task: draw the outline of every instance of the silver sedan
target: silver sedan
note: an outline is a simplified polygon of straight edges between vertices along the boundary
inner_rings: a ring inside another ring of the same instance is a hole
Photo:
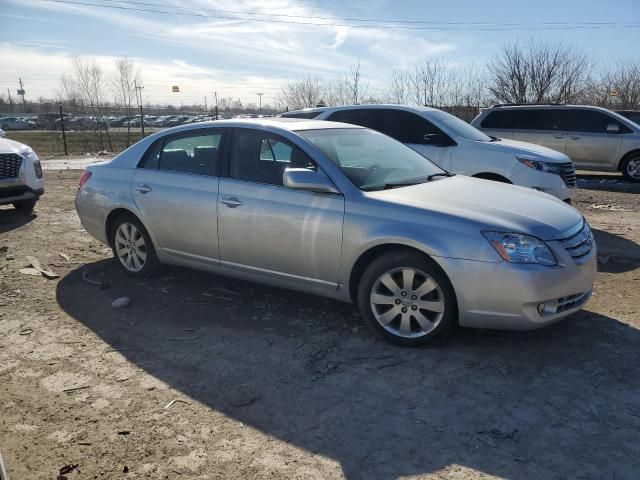
[[[529,329],[552,323],[580,309],[590,298],[596,271],[596,248],[590,228],[578,211],[549,195],[524,188],[449,174],[403,144],[372,130],[344,124],[309,120],[263,119],[246,121],[218,121],[188,125],[163,131],[146,138],[108,162],[90,166],[81,177],[75,204],[85,230],[113,249],[116,260],[127,274],[138,277],[150,276],[165,264],[179,265],[357,303],[367,324],[388,340],[405,345],[418,345],[451,329],[455,325],[484,328]]]

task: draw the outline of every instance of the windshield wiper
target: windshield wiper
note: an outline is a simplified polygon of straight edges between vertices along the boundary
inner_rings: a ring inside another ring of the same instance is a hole
[[[491,140],[489,141],[494,142],[502,141],[502,139],[497,137],[491,136],[490,135]]]
[[[451,177],[455,175],[455,174],[450,172],[444,171],[445,172],[440,172],[433,174],[432,174],[427,177],[427,181],[430,181],[437,177],[443,176],[446,177]]]

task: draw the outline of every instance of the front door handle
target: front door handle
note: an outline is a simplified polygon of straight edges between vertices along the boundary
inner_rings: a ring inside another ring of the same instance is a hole
[[[243,202],[238,199],[237,197],[232,196],[230,197],[223,197],[221,201],[224,204],[231,208],[235,208],[239,206],[243,205]]]
[[[137,191],[143,194],[144,194],[148,193],[152,191],[152,188],[149,186],[145,184],[141,184],[143,185],[138,185],[136,188]]]
[[[561,139],[565,137],[565,135],[561,134],[558,134],[554,135],[554,138],[559,139]]]
[[[577,135],[572,135],[570,138],[574,140],[578,140],[582,137]]]

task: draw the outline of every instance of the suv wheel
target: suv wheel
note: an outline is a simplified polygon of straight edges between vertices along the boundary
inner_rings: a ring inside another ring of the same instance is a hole
[[[29,213],[33,211],[35,207],[37,200],[38,199],[31,199],[29,200],[25,200],[13,203],[14,208]]]
[[[376,332],[388,341],[405,346],[416,346],[421,345],[449,331],[455,323],[457,317],[455,295],[449,280],[436,263],[421,254],[409,252],[397,252],[379,258],[372,262],[363,275],[358,288],[358,306],[368,325]]]
[[[153,244],[146,230],[140,221],[136,217],[131,214],[122,214],[115,221],[112,229],[111,240],[112,249],[115,257],[123,270],[129,275],[136,277],[149,277],[156,273],[160,266]]]
[[[621,166],[621,170],[624,178],[629,181],[634,182],[640,182],[640,153],[635,153],[630,156],[623,161]]]

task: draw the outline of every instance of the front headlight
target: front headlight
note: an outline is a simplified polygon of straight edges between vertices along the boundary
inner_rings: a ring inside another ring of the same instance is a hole
[[[514,233],[490,231],[483,231],[482,233],[504,260],[513,263],[517,263],[540,264],[550,266],[558,264],[555,257],[549,247],[542,241],[534,237],[522,234]]]
[[[559,164],[551,162],[547,162],[539,160],[536,160],[520,156],[516,156],[517,160],[526,166],[535,170],[553,174],[560,175],[563,173],[563,168]]]

